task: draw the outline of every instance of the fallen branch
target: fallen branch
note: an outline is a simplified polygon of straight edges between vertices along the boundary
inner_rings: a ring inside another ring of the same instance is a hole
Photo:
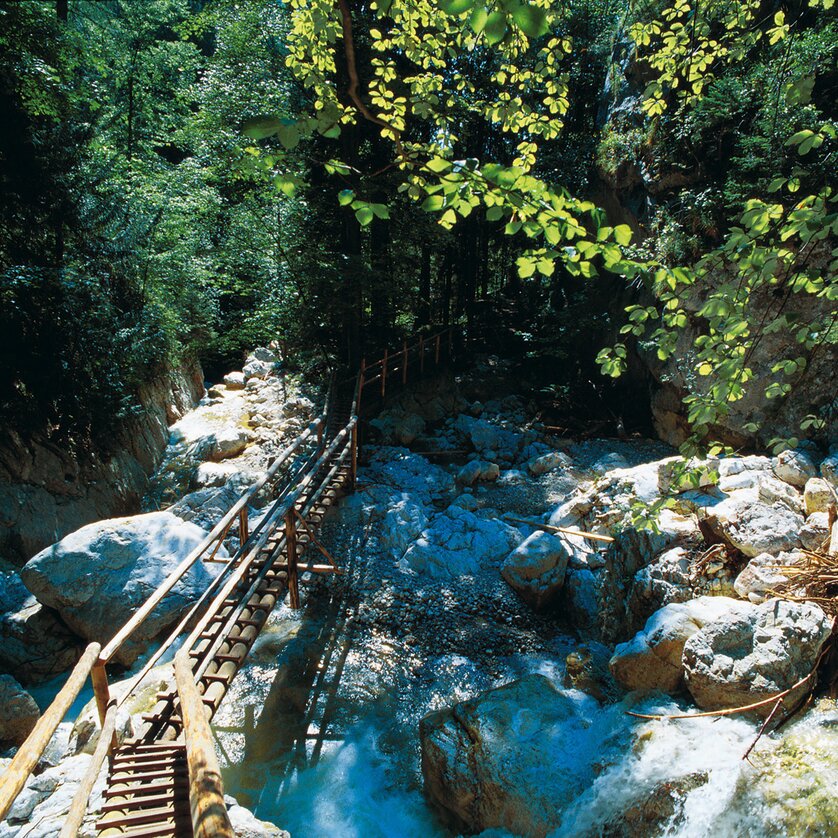
[[[579,536],[588,539],[608,543],[613,543],[615,539],[612,537],[584,531],[550,525],[532,521],[528,519],[523,519],[505,515],[504,519],[511,522],[523,524],[537,529],[552,533],[560,533],[568,535]]]
[[[763,723],[755,738],[742,756],[742,760],[747,760],[747,759],[762,736],[776,713],[782,704],[782,698],[779,698],[776,702],[770,713]]]

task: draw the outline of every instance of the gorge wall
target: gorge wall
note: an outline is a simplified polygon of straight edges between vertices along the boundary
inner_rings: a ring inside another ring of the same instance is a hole
[[[168,426],[197,404],[204,392],[203,373],[197,360],[189,360],[144,384],[137,395],[141,409],[138,414],[113,426],[114,444],[112,451],[75,451],[65,445],[58,445],[42,435],[28,434],[25,429],[0,428],[0,557],[20,566],[37,552],[83,525],[98,520],[137,511],[150,475],[160,462],[168,440]]]

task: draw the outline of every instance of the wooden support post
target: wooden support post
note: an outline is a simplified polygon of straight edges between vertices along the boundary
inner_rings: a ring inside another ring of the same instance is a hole
[[[435,342],[435,365],[439,365],[440,355],[440,350],[441,334],[437,334]]]
[[[356,421],[353,425],[351,433],[351,444],[352,448],[351,461],[351,489],[354,491],[356,485],[358,456],[358,426]]]
[[[101,726],[104,733],[108,710],[111,700],[106,665],[104,661],[100,658],[91,670],[91,680],[92,684]],[[115,730],[111,735],[111,740],[108,753],[113,753],[116,749],[118,745]]]
[[[296,530],[294,522],[294,513],[290,510],[285,517],[287,564],[287,582],[289,591],[291,608],[296,609],[300,609],[297,565],[298,561],[296,537]]]
[[[402,359],[402,382],[405,386],[407,382],[408,368],[408,344],[406,338],[403,342]]]
[[[243,546],[249,537],[248,507],[244,505],[239,514],[240,544]]]
[[[389,357],[387,348],[385,349],[383,358],[382,362],[381,385],[381,396],[382,400],[384,399],[386,390],[386,384],[388,364]]]
[[[322,453],[324,449],[324,430],[322,421],[318,420],[317,425],[317,433],[318,451]]]
[[[448,350],[449,360],[453,355],[453,329],[449,327],[448,332]]]
[[[363,390],[365,385],[365,375],[366,365],[365,358],[361,358],[360,370],[358,380],[358,388],[356,404],[356,415],[360,415]]]
[[[420,364],[420,374],[424,372],[424,338],[420,334],[419,342]]]

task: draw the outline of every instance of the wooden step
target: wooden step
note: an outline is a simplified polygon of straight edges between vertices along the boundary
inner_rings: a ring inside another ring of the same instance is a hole
[[[155,794],[159,792],[170,790],[173,784],[171,780],[165,781],[142,783],[135,783],[133,784],[126,780],[121,782],[112,780],[108,788],[104,790],[103,795],[105,798],[116,797],[143,796],[147,794]],[[122,785],[124,788],[116,788],[117,785]]]
[[[113,800],[102,805],[101,810],[103,814],[115,811],[138,811],[144,808],[156,807],[173,804],[177,800],[181,801],[188,800],[188,789],[169,787],[166,791],[153,795],[134,797],[127,801]]]
[[[178,813],[174,805],[170,805],[163,807],[134,812],[129,812],[112,816],[115,813],[109,813],[96,824],[99,829],[146,824],[175,818]]]
[[[109,783],[139,783],[148,780],[157,780],[181,776],[188,777],[188,770],[186,764],[174,766],[171,770],[160,770],[145,772],[121,772],[115,771],[109,778]]]

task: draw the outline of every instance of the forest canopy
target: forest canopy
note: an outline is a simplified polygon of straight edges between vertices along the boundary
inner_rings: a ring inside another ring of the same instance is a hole
[[[234,364],[255,344],[277,339],[297,366],[357,362],[365,350],[430,324],[460,323],[474,339],[486,334],[538,363],[552,392],[570,399],[611,386],[649,387],[642,369],[656,366],[677,383],[689,427],[685,449],[754,439],[778,447],[827,436],[838,411],[828,381],[797,426],[776,437],[750,422],[731,437],[724,421],[740,401],[757,398],[771,408],[799,397],[808,377],[830,368],[838,335],[835,169],[838,40],[833,2],[677,2],[398,0],[243,0],[34,1],[0,3],[0,94],[3,111],[0,234],[3,423],[72,436],[91,434],[134,409],[138,384],[187,355],[197,355],[212,375]],[[760,359],[770,345],[770,369]]]

